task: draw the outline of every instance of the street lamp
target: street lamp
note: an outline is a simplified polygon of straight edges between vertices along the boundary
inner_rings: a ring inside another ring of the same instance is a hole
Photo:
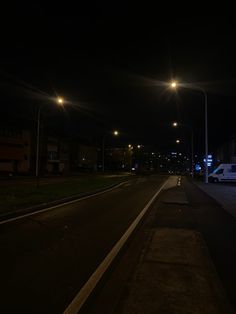
[[[179,138],[178,140],[177,138],[176,143],[179,144],[180,142]]]
[[[177,84],[175,81],[172,81],[171,83],[171,87],[174,88],[176,88]]]
[[[174,127],[178,127],[179,125],[182,126],[189,128],[191,132],[191,174],[193,178],[194,159],[193,158],[193,127],[191,125],[180,123],[180,124],[176,122],[173,122],[172,125]]]
[[[119,135],[119,131],[115,130],[114,129],[113,134],[114,136],[118,136]]]
[[[57,99],[57,103],[62,106],[63,106],[64,102],[64,99],[62,97],[58,97]]]
[[[170,86],[172,89],[176,89],[177,87],[178,86],[189,89],[194,90],[201,91],[204,96],[204,105],[205,127],[205,182],[207,185],[208,181],[208,119],[207,100],[207,94],[205,90],[202,87],[194,85],[195,84],[184,84],[182,83],[180,84],[175,81],[170,82]]]
[[[40,131],[40,127],[41,111],[44,104],[41,104],[39,108],[37,114],[37,134],[36,151],[36,168],[35,172],[37,183],[37,188],[39,185],[39,149]],[[64,102],[63,98],[59,97],[56,99],[56,103],[59,105],[63,106]]]
[[[106,171],[105,170],[105,134],[102,139],[102,172]],[[111,133],[115,136],[119,136],[119,131],[117,130],[115,130]]]

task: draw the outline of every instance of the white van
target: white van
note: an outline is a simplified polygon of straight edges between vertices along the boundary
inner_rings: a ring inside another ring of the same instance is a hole
[[[221,164],[210,174],[209,175],[209,182],[236,182],[236,164]]]

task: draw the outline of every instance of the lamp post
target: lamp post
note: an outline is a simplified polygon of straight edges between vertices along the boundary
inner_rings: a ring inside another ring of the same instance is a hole
[[[193,172],[194,166],[194,161],[193,154],[194,156],[193,149],[194,151],[193,146],[194,148],[193,141],[193,127],[191,125],[175,122],[174,123],[173,121],[172,126],[176,128],[177,127],[180,125],[181,126],[183,126],[189,128],[191,132],[191,175],[193,179],[193,175],[194,171]]]
[[[105,172],[105,134],[102,139],[102,172]],[[111,133],[115,136],[119,136],[119,131],[117,130],[115,130]]]
[[[36,169],[35,167],[36,182],[37,188],[39,185],[39,155],[40,148],[39,150],[40,134],[40,127],[41,117],[41,113],[42,107],[45,105],[40,105],[40,106],[37,113],[37,132],[36,149]],[[56,102],[59,105],[63,106],[64,102],[63,98],[59,97]]]
[[[132,144],[128,144],[128,149],[129,159],[129,163],[130,173],[132,173],[132,162],[133,148]]]
[[[174,81],[170,83],[170,87],[173,89],[176,89],[178,85],[179,86],[185,88],[202,92],[202,93],[204,97],[204,109],[205,127],[205,182],[207,185],[208,181],[208,107],[207,94],[205,90],[202,87],[194,85],[195,84],[184,84],[182,83],[180,84],[175,81]]]

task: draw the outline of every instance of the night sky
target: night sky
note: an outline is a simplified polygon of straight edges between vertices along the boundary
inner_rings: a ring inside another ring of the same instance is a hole
[[[217,14],[202,15],[198,14],[171,15],[161,11],[125,9],[121,7],[91,4],[86,7],[67,6],[66,3],[52,7],[35,2],[35,4],[13,6],[5,9],[1,23],[0,78],[1,94],[0,112],[1,120],[14,119],[20,123],[25,119],[32,119],[39,104],[45,102],[47,114],[53,116],[54,123],[66,129],[70,128],[84,135],[95,136],[116,128],[122,132],[120,141],[137,143],[145,145],[154,145],[158,150],[176,150],[175,138],[183,139],[182,150],[189,146],[189,134],[186,128],[171,129],[171,122],[177,120],[193,127],[196,149],[200,154],[204,148],[204,99],[201,93],[183,89],[173,92],[162,84],[173,79],[202,86],[208,93],[209,137],[209,145],[210,151],[236,134],[235,118],[236,114],[235,103],[236,99],[235,60],[236,52],[235,37],[235,22],[230,16]],[[65,112],[54,107],[50,98],[61,94],[67,101]]]

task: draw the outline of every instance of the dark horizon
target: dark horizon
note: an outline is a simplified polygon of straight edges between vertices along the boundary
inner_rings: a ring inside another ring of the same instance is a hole
[[[6,14],[6,21],[2,30],[3,35],[0,70],[2,98],[1,113],[2,120],[9,116],[19,120],[25,117],[32,118],[38,105],[44,102],[49,108],[53,103],[50,98],[60,95],[68,102],[66,113],[58,112],[57,108],[49,109],[54,115],[59,127],[64,123],[66,128],[71,126],[79,132],[92,135],[104,130],[119,129],[124,136],[124,141],[132,140],[144,145],[153,145],[162,150],[170,151],[176,148],[175,141],[176,137],[182,137],[184,150],[189,144],[189,132],[185,128],[171,129],[171,122],[176,121],[191,125],[194,129],[195,147],[199,154],[204,152],[204,99],[201,93],[179,88],[177,93],[160,86],[159,82],[169,82],[172,78],[182,82],[194,83],[204,87],[208,95],[209,141],[209,152],[236,134],[234,123],[235,109],[235,70],[233,66],[235,51],[233,36],[235,23],[225,16],[211,16],[177,18],[164,21],[156,18],[153,14],[140,13],[136,15],[99,10],[89,14],[79,13],[68,7],[63,12],[62,8],[53,10],[39,3]]]

